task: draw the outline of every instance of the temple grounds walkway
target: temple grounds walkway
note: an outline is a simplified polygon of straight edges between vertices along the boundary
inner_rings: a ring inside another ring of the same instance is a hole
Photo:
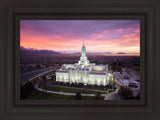
[[[106,94],[104,100],[113,100],[113,98],[117,99],[114,97],[118,97],[119,100],[119,96],[117,96],[119,88],[118,90],[118,87],[115,91],[109,94]]]
[[[75,96],[76,94],[77,93],[72,93],[62,92],[52,91],[43,89],[38,87],[39,85],[39,84],[38,82],[35,86],[35,88],[39,91],[50,93],[62,95],[68,95]],[[104,100],[108,100],[111,96],[117,93],[118,89],[117,90],[111,93],[105,94],[103,94],[101,95],[105,97]],[[80,94],[83,96],[94,96],[97,94]],[[78,89],[82,89],[80,88],[75,88]],[[60,87],[65,87],[63,86],[62,86]],[[72,86],[72,88],[73,88],[73,87]]]
[[[35,85],[35,88],[40,91],[44,92],[57,94],[62,95],[70,95],[75,96],[76,94],[77,93],[72,93],[60,92],[52,91],[43,89],[38,87],[39,83]],[[95,96],[97,94],[80,94],[83,96]],[[103,97],[105,94],[102,94]]]
[[[99,92],[108,92],[104,90],[99,90],[91,89],[83,88],[71,87],[65,86],[53,85],[48,85],[51,86],[56,87],[69,88],[82,90],[94,91]]]

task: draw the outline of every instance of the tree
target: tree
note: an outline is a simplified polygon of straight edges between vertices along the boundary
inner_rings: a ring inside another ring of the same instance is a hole
[[[27,90],[21,83],[20,88],[20,99],[26,99],[27,97]]]
[[[100,92],[98,92],[95,96],[96,101],[97,100],[99,100],[103,99],[103,95],[102,97]]]
[[[32,94],[35,89],[32,83],[30,82],[28,82],[24,85],[21,84],[20,89],[20,97],[21,99],[25,99],[30,95]]]
[[[82,100],[82,97],[80,92],[77,92],[75,98],[77,100]]]
[[[126,87],[121,86],[119,90],[119,93],[122,99],[127,99],[131,97],[133,97],[133,91],[130,89]]]
[[[41,77],[43,80],[46,80],[46,76],[45,75]]]

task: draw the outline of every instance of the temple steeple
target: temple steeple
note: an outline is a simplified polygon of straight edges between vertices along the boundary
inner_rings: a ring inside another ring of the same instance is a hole
[[[83,41],[83,46],[84,44],[84,39]]]
[[[84,61],[86,57],[86,48],[84,44],[84,40],[83,39],[83,44],[81,52],[81,56],[83,59]]]
[[[89,64],[89,62],[86,55],[86,48],[84,43],[84,39],[83,41],[83,45],[81,51],[81,55],[80,59],[79,64],[86,64],[84,65]]]

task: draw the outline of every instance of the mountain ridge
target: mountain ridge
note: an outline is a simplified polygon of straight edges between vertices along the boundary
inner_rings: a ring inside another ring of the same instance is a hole
[[[44,50],[46,49],[42,50],[38,50],[33,48],[26,48],[22,46],[20,46],[20,53],[23,54],[34,54],[39,55],[37,54],[42,55],[48,55],[46,54],[51,55],[79,55],[82,53],[80,52],[69,53],[62,51],[64,52],[60,52],[53,50]],[[115,53],[107,52],[86,52],[86,54],[91,55],[97,55],[112,54],[126,54],[128,53],[122,52]]]

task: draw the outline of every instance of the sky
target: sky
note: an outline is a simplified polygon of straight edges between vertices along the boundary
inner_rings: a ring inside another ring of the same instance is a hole
[[[21,20],[20,23],[20,45],[26,48],[31,48],[41,50],[52,50],[60,52],[66,52],[71,53],[76,52],[80,52],[83,44],[83,39],[85,44],[87,53],[88,52],[107,52],[116,53],[120,52],[131,53],[140,53],[140,21],[138,20]]]

